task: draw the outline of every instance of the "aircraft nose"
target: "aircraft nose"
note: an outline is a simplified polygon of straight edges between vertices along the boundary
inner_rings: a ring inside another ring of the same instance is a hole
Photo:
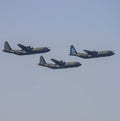
[[[77,67],[78,66],[81,66],[82,64],[78,62],[76,62]]]
[[[50,49],[46,47],[45,49],[46,51],[50,51]]]
[[[47,48],[48,51],[51,51],[49,50],[51,49]]]
[[[50,51],[50,49],[48,48],[45,49],[48,51]]]
[[[112,51],[111,50],[111,54],[114,55],[116,53]]]

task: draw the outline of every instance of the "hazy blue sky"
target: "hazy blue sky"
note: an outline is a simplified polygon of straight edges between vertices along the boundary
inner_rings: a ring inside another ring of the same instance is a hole
[[[0,46],[1,50],[0,55],[1,55],[0,68],[0,121],[120,121],[120,49],[120,0],[43,0],[0,0]],[[27,45],[31,45],[35,47],[46,46],[52,48],[50,53],[26,56],[20,56],[4,53],[2,51],[5,40],[9,42],[12,48],[18,48],[16,44],[21,43]],[[80,53],[83,49],[98,50],[112,50],[117,54],[111,57],[85,60],[80,58],[69,56],[69,47],[72,43]],[[82,63],[82,67],[62,70],[53,70],[38,66],[39,59],[40,55],[45,57],[47,62],[50,62],[50,58],[54,58],[67,61],[78,61]]]

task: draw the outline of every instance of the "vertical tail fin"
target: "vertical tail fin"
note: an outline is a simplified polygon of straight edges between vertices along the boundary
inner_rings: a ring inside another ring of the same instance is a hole
[[[40,56],[40,60],[39,65],[43,65],[47,63],[46,62],[43,56]]]
[[[70,47],[70,55],[74,55],[78,53],[77,52],[74,46],[72,44]]]
[[[6,51],[12,50],[12,49],[7,41],[4,43],[4,50],[8,50]]]

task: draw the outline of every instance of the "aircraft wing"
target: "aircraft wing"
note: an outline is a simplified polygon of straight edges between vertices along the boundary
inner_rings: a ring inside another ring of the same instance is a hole
[[[65,64],[65,62],[63,61],[59,61],[55,59],[51,59],[55,64],[61,66]]]
[[[25,46],[21,44],[17,44],[21,49],[27,52],[32,51],[33,48],[29,46]]]
[[[99,52],[95,51],[83,50],[84,51],[88,54],[90,55],[94,55],[98,53]]]

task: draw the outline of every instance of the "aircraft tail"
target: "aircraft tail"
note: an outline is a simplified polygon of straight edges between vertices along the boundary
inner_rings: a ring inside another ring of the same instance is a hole
[[[7,41],[4,43],[4,50],[8,51],[11,50],[12,50],[12,49]]]
[[[45,65],[46,63],[46,62],[43,56],[40,56],[40,60],[39,65]]]
[[[77,52],[74,46],[72,44],[70,47],[70,55],[76,55],[77,53]]]

